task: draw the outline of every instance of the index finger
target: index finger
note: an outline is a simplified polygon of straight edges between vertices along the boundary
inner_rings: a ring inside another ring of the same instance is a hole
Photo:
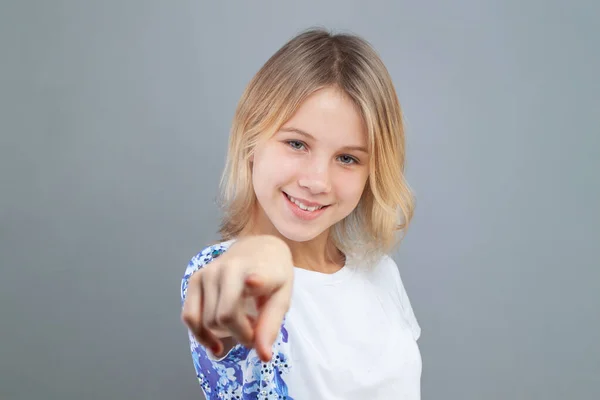
[[[279,334],[284,317],[289,308],[290,295],[288,288],[282,288],[271,295],[271,296],[261,308],[257,320],[255,334],[255,346],[257,353],[262,361],[267,362],[271,360],[272,356],[272,347],[276,339]]]

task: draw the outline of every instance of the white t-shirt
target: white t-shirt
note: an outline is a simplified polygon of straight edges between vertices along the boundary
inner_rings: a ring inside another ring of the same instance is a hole
[[[420,400],[421,358],[417,342],[421,332],[395,263],[389,256],[383,256],[374,268],[367,269],[348,261],[342,269],[331,275],[295,268],[292,301],[273,349],[274,357],[269,363],[263,363],[254,351],[238,345],[222,358],[216,359],[189,334],[192,356],[199,382],[207,399],[332,399],[355,400],[374,399]],[[189,278],[193,273],[223,253],[234,241],[229,241],[206,248],[190,261],[182,281],[181,296],[183,303]]]

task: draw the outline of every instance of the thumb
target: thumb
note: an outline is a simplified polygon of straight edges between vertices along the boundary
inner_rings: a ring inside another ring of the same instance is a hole
[[[273,279],[267,279],[255,273],[253,273],[248,275],[245,279],[244,296],[254,297],[261,296],[268,296],[280,287],[281,283]]]

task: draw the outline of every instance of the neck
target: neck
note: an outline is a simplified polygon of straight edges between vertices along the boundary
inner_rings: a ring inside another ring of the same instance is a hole
[[[333,273],[338,271],[344,264],[344,255],[338,250],[330,239],[329,231],[326,231],[317,237],[309,241],[303,242],[299,242],[293,241],[279,235],[288,245],[291,251],[295,266],[304,269],[324,273]]]

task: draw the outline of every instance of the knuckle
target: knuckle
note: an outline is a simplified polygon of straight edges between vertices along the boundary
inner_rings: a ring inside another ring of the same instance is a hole
[[[204,283],[207,282],[212,281],[215,275],[213,267],[212,269],[210,263],[203,268],[198,272],[201,274],[202,280]]]
[[[220,326],[216,319],[212,318],[211,319],[206,321],[204,325],[205,325],[205,327],[211,330],[216,330],[220,328]]]
[[[231,274],[235,274],[236,272],[241,270],[240,266],[239,268],[239,264],[235,259],[233,260],[229,260],[228,262],[224,263],[221,264],[220,269],[223,273],[223,276],[229,277]]]
[[[229,309],[222,311],[217,314],[216,321],[220,326],[227,325],[231,324],[235,319],[235,315],[232,309]]]
[[[204,268],[201,268],[193,273],[189,279],[189,283],[196,282],[200,279],[203,274],[204,270]]]
[[[190,326],[194,326],[198,325],[199,319],[197,316],[185,309],[181,312],[181,319],[186,325]]]

